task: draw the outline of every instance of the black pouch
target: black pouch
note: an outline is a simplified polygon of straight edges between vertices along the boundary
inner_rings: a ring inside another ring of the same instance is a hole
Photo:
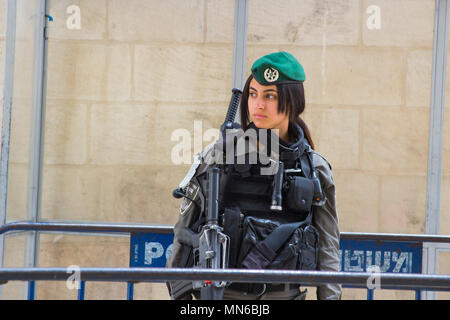
[[[243,227],[243,236],[237,263],[238,268],[246,268],[257,269],[261,268],[272,269],[298,269],[299,265],[303,235],[303,231],[302,227],[297,228],[289,235],[288,239],[276,252],[272,249],[267,247],[263,241],[276,229],[285,222],[275,221],[270,219],[258,218],[252,216],[248,216],[244,218]]]
[[[303,231],[303,236],[304,234],[303,240],[301,244],[301,250],[302,254],[300,255],[299,264],[300,269],[305,270],[315,270],[317,266],[318,258],[318,247],[319,235],[317,229],[311,225],[307,225]]]
[[[311,211],[312,207],[312,203],[314,191],[314,187],[313,183],[310,179],[298,176],[289,178],[289,187],[286,204],[288,211],[294,213],[307,213]]]

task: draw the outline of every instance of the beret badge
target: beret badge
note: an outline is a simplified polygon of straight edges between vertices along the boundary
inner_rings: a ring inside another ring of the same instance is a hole
[[[271,67],[270,67],[266,69],[265,69],[264,73],[264,77],[267,82],[271,83],[277,81],[279,77],[279,71]]]

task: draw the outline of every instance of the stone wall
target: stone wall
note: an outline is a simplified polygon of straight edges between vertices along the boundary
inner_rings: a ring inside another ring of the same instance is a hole
[[[174,133],[181,128],[188,131],[192,143],[190,159],[194,153],[211,142],[206,133],[209,128],[218,128],[223,120],[231,92],[234,1],[204,0],[95,0],[51,0],[50,13],[55,20],[49,23],[49,40],[42,209],[42,219],[134,223],[174,224],[177,220],[180,201],[172,198],[171,193],[184,176],[191,163],[177,164],[172,160],[173,149],[179,141]],[[426,186],[434,13],[434,0],[351,0],[341,1],[250,0],[247,51],[247,73],[254,60],[263,54],[283,50],[293,53],[304,66],[306,73],[305,91],[307,105],[304,118],[310,128],[317,149],[333,164],[341,231],[368,232],[419,233],[425,232]],[[27,219],[26,210],[33,52],[32,22],[27,18],[34,9],[18,0],[18,40],[16,45],[15,100],[12,129],[8,221]],[[39,266],[127,266],[129,245],[126,238],[58,235],[41,235]],[[444,137],[441,226],[442,235],[450,232],[450,144]],[[86,299],[125,298],[125,285],[88,284]],[[37,285],[37,299],[73,298],[77,295],[62,284],[48,282]],[[23,266],[23,238],[9,237],[7,242],[5,266]],[[164,284],[137,284],[135,298],[168,299]],[[5,25],[0,22],[0,91],[3,95]],[[384,291],[375,297],[410,299],[414,293],[402,291]],[[21,297],[21,286],[9,284],[4,289],[5,298]],[[344,289],[344,299],[365,298],[365,290]],[[0,0],[0,15],[5,16],[7,0]],[[450,117],[445,116],[445,136],[449,137]],[[379,8],[379,30],[372,10]]]

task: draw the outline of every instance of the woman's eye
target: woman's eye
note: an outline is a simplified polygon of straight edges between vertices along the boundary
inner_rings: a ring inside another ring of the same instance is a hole
[[[251,92],[248,94],[252,97],[256,97],[256,93],[255,92]]]
[[[265,97],[268,99],[276,99],[276,96],[272,94],[269,94]]]

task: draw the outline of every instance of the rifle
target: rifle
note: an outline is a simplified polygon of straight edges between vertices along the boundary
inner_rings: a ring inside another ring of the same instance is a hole
[[[218,159],[207,169],[208,189],[208,198],[206,219],[205,224],[198,234],[186,227],[181,229],[178,236],[185,243],[189,245],[193,248],[194,258],[194,268],[219,269],[223,269],[228,267],[230,237],[223,233],[223,229],[219,224],[219,196],[220,172],[226,165],[225,154],[227,134],[226,129],[236,129],[236,125],[234,121],[237,111],[242,93],[239,89],[233,88],[232,95],[225,120],[220,129],[222,137],[222,150],[213,149],[213,152],[220,151],[214,155],[216,158],[222,156],[224,159]],[[228,282],[220,281],[175,281],[170,284],[171,290],[171,295],[176,299],[183,297],[194,289],[195,290],[200,289],[200,295],[202,300],[218,300],[222,299],[224,290]],[[176,198],[186,197],[185,192],[182,188],[178,188],[173,191],[173,196]]]
[[[223,229],[219,224],[219,188],[221,165],[217,162],[207,170],[208,183],[208,198],[207,217],[206,222],[202,229],[199,239],[198,256],[199,258],[197,267],[211,269],[224,269],[228,267],[229,247],[230,240],[229,236],[223,233]],[[227,283],[226,281],[204,281],[203,284],[197,282],[192,286],[195,288],[200,286],[201,300],[222,300],[224,290]],[[225,120],[221,127],[221,133],[224,147],[226,144],[226,129],[234,129],[234,121],[242,92],[234,87]]]

